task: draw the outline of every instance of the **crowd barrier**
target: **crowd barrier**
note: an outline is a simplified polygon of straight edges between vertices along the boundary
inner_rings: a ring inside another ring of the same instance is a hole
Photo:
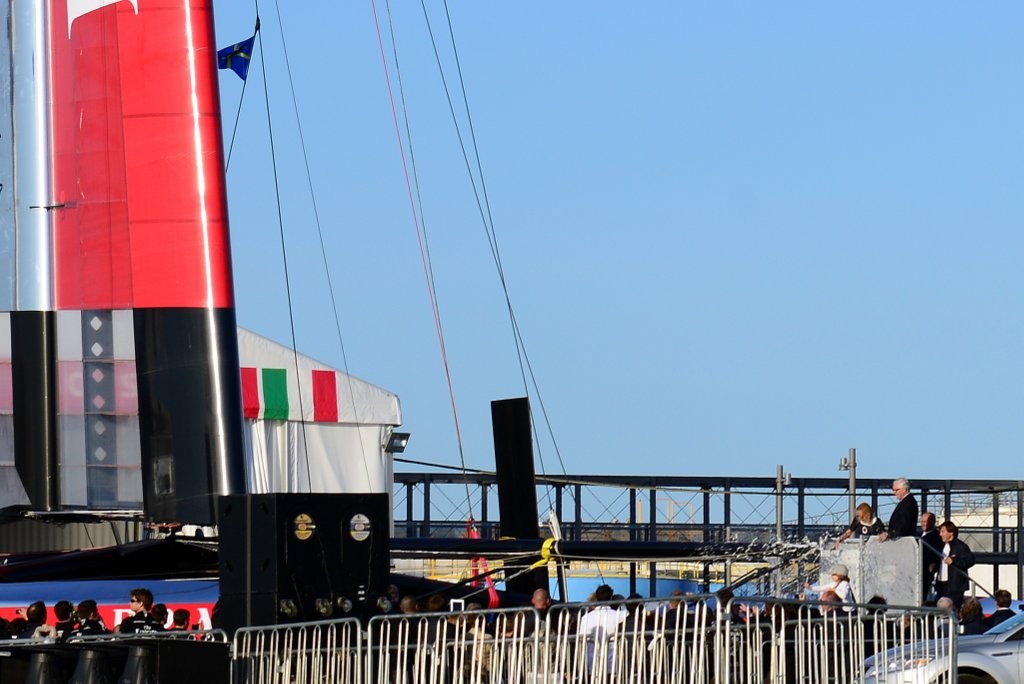
[[[84,684],[200,681],[239,684],[779,684],[846,684],[866,680],[865,661],[873,656],[872,681],[903,682],[923,657],[945,665],[946,672],[931,672],[942,681],[953,681],[957,626],[949,613],[933,609],[869,605],[847,606],[799,601],[741,598],[719,607],[712,596],[702,596],[670,601],[636,601],[556,605],[544,615],[531,608],[377,616],[365,623],[351,619],[238,629],[230,643],[221,631],[102,636],[55,643],[50,640],[20,640],[0,643],[0,684]]]
[[[360,622],[354,618],[341,620],[292,624],[284,626],[256,628],[243,628],[236,631],[233,642],[231,669],[232,682],[259,684],[282,684],[328,682],[340,684],[356,684],[371,681],[365,678],[366,668],[364,660],[364,636]]]
[[[600,684],[849,683],[864,681],[864,661],[870,657],[896,682],[904,668],[914,665],[914,654],[927,650],[955,663],[955,625],[946,611],[912,607],[858,605],[849,610],[834,604],[768,599],[737,599],[720,609],[712,596],[688,597],[674,606],[666,601],[639,600],[610,604],[572,604],[553,606],[545,617],[532,608],[378,616],[365,624],[353,619],[238,630],[233,641],[232,683],[277,684],[336,682],[343,684]]]
[[[206,631],[172,632],[78,637],[61,642],[48,638],[0,641],[0,684],[148,684],[153,682],[228,681],[230,672],[230,645],[226,634],[219,630]]]

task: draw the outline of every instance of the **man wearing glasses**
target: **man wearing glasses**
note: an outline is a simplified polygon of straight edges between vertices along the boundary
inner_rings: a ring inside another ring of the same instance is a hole
[[[134,614],[124,619],[115,629],[115,633],[133,633],[163,631],[165,627],[149,614],[153,604],[153,596],[150,590],[143,588],[135,588],[130,593],[130,607]]]
[[[916,527],[919,515],[919,510],[917,501],[910,493],[909,481],[905,478],[897,478],[892,485],[892,492],[899,502],[891,515],[887,529],[878,536],[879,541],[904,537],[914,537],[916,533]]]

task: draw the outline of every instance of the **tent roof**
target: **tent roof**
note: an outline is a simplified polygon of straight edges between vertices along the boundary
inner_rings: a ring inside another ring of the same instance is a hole
[[[399,399],[395,394],[333,368],[328,365],[239,326],[238,333],[240,364],[242,369],[243,407],[246,418],[368,425],[398,426],[402,423]]]

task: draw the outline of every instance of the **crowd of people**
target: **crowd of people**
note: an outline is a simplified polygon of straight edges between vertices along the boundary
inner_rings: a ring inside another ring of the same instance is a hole
[[[866,540],[872,538],[880,542],[906,537],[913,537],[919,540],[923,565],[921,575],[923,604],[949,610],[959,617],[960,634],[979,634],[1014,615],[1012,595],[1003,588],[992,594],[997,609],[986,617],[979,599],[967,595],[971,587],[968,571],[976,562],[971,548],[960,538],[960,530],[954,522],[947,520],[937,526],[935,514],[929,511],[919,512],[918,503],[910,492],[909,482],[903,477],[892,482],[892,493],[899,500],[886,526],[878,520],[869,504],[863,502],[857,506],[855,517],[831,547],[836,550],[848,539]],[[804,584],[808,591],[818,592],[820,601],[841,603],[847,611],[855,604],[846,565],[838,564],[831,568],[830,581],[819,584]],[[869,602],[884,602],[883,597],[874,597]],[[915,525],[919,519],[920,529]]]
[[[553,604],[548,590],[537,588],[529,602],[535,611],[505,614],[484,610],[480,604],[452,602],[439,593],[419,599],[409,596],[399,599],[402,616],[410,620],[423,619],[406,630],[377,623],[381,632],[374,637],[386,648],[390,640],[406,638],[405,644],[390,643],[392,649],[428,642],[435,649],[440,642],[450,649],[466,649],[460,657],[451,656],[452,666],[464,668],[469,681],[484,681],[493,659],[492,649],[502,642],[500,636],[529,639],[537,630],[547,627],[545,635],[569,649],[583,649],[587,671],[605,678],[624,662],[619,649],[650,645],[657,636],[667,648],[675,648],[676,635],[706,635],[724,621],[738,627],[756,620],[761,625],[777,625],[779,630],[789,630],[797,621],[826,617],[832,612],[855,608],[829,588],[823,588],[819,601],[802,605],[796,601],[748,600],[736,597],[728,586],[718,590],[713,597],[687,595],[677,588],[665,599],[645,599],[637,593],[627,597],[615,593],[610,585],[601,583],[583,604]],[[871,601],[873,610],[862,614],[868,621],[874,612],[885,610],[884,600],[875,596]],[[833,576],[841,584],[849,584],[846,568],[833,567]],[[390,660],[390,668],[413,667],[412,659],[403,661],[395,655]],[[903,624],[899,615],[893,612],[893,618],[884,623],[895,629]],[[845,599],[852,600],[852,592],[848,592]]]
[[[1011,596],[1004,590],[996,591],[997,611],[989,617],[984,617],[977,600],[964,598],[970,583],[967,570],[974,565],[974,556],[968,545],[960,539],[958,527],[949,519],[936,527],[935,515],[929,511],[921,513],[906,478],[898,478],[892,482],[892,494],[898,500],[887,524],[881,523],[868,503],[858,504],[855,517],[834,544],[833,549],[849,539],[875,539],[879,543],[907,537],[919,538],[922,549],[922,592],[926,605],[948,606],[960,614],[963,630],[968,633],[990,626],[1013,614]],[[161,632],[166,630],[185,631],[189,630],[190,612],[182,607],[171,613],[165,604],[156,603],[150,589],[142,587],[131,590],[129,598],[130,614],[111,630],[104,622],[94,600],[83,600],[76,606],[63,599],[52,606],[53,621],[49,622],[49,612],[42,600],[18,610],[18,617],[12,620],[0,618],[0,639],[20,639],[46,637],[62,640],[77,636],[117,633]],[[589,599],[596,606],[579,621],[578,630],[604,632],[628,617],[623,610],[610,610],[613,605],[627,601],[625,597],[614,594],[609,586],[602,584]],[[805,590],[817,593],[821,603],[838,603],[843,611],[852,611],[856,603],[847,566],[835,563],[830,569],[830,581],[818,584],[805,584]],[[421,612],[434,613],[448,610],[448,601],[438,593],[422,599],[398,595],[398,589],[392,585],[389,593],[393,612],[408,615]],[[545,617],[553,601],[545,589],[536,589],[530,603],[537,612],[529,615],[527,631],[534,630],[535,615]],[[663,605],[664,611],[675,611],[682,600],[681,592],[675,592]],[[719,599],[720,605],[729,605],[730,593],[725,588]],[[481,609],[481,604],[465,603],[466,610]]]
[[[26,608],[17,610],[17,617],[10,620],[0,617],[0,639],[21,639],[44,638],[65,641],[80,636],[94,636],[108,634],[128,634],[171,631],[188,631],[191,614],[188,609],[178,608],[171,613],[165,604],[155,603],[152,592],[148,588],[140,587],[131,590],[129,598],[130,614],[111,629],[106,624],[100,614],[96,600],[89,599],[81,601],[76,606],[66,600],[57,601],[52,607],[53,621],[49,619],[49,611],[44,601],[35,601]]]
[[[564,668],[584,667],[594,680],[610,680],[630,667],[642,676],[651,672],[659,658],[703,651],[693,645],[710,644],[725,622],[735,626],[737,638],[754,633],[761,647],[770,633],[789,672],[795,671],[797,659],[815,651],[792,648],[799,628],[807,631],[804,638],[830,644],[848,641],[870,656],[876,649],[929,635],[978,634],[1014,615],[1010,592],[996,591],[997,610],[986,617],[977,599],[967,598],[959,612],[959,620],[948,620],[932,611],[893,610],[880,595],[854,604],[847,567],[833,566],[831,576],[842,595],[832,586],[820,587],[820,601],[807,602],[759,597],[736,597],[729,588],[721,588],[714,597],[690,595],[676,589],[669,597],[645,599],[637,593],[624,597],[607,584],[600,584],[583,604],[554,604],[547,590],[537,588],[529,602],[534,611],[491,611],[472,601],[450,600],[442,594],[397,597],[401,622],[374,621],[373,652],[379,654],[379,674],[389,670],[393,682],[399,670],[430,666],[402,652],[446,653],[447,666],[464,671],[468,682],[489,681],[489,670],[507,654],[510,643],[533,643],[539,657]],[[841,661],[820,664],[827,671],[843,671],[844,681],[853,681]],[[766,674],[777,665],[763,648],[759,651]],[[956,614],[950,597],[939,598],[939,607]],[[735,666],[732,661],[711,659],[705,667]],[[758,668],[757,656],[746,666]],[[540,641],[530,639],[539,631]]]
[[[923,604],[929,606],[948,607],[960,616],[964,632],[985,628],[1013,614],[1010,594],[1003,589],[995,593],[998,610],[986,619],[976,599],[964,599],[970,588],[969,570],[975,563],[974,553],[960,537],[957,525],[948,519],[936,527],[936,515],[930,511],[921,512],[907,479],[900,477],[892,482],[891,491],[897,502],[887,522],[883,524],[868,502],[858,504],[854,518],[832,546],[835,550],[848,539],[865,540],[872,538],[879,544],[905,538],[919,539],[923,566],[921,570]],[[841,604],[836,608],[848,612],[853,611],[859,600],[854,594],[848,566],[838,563],[830,567],[830,580],[817,584],[804,584],[806,591],[816,593],[820,602]],[[613,611],[608,608],[627,599],[613,594],[608,585],[601,585],[589,599],[596,607],[582,618],[578,627],[582,630],[607,631],[610,624],[627,619],[623,611]],[[446,611],[444,599],[436,596],[421,603],[408,596],[400,599],[395,596],[394,601],[402,613]],[[531,604],[545,615],[552,601],[545,590],[539,589]],[[682,599],[681,595],[671,597],[663,604],[666,610],[673,611]],[[867,603],[885,603],[885,597],[873,596]],[[727,604],[730,596],[720,598],[721,604]],[[477,604],[467,604],[467,608],[479,608]]]
[[[868,503],[862,503],[857,506],[855,517],[833,545],[835,550],[847,539],[875,539],[879,542],[908,537],[920,539],[922,555],[922,597],[926,605],[935,605],[939,599],[948,598],[957,611],[962,607],[970,582],[967,570],[975,564],[974,555],[966,543],[960,539],[957,525],[948,520],[937,527],[934,513],[927,511],[920,513],[918,503],[910,491],[909,480],[898,477],[892,484],[892,493],[898,502],[886,525],[879,520]],[[833,583],[817,587],[807,587],[815,591],[834,589],[844,602],[848,600],[850,578],[838,579],[833,571]],[[839,565],[842,570],[846,570],[845,566]]]

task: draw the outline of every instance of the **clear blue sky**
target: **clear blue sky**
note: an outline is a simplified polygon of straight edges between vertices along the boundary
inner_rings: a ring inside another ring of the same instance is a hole
[[[835,464],[855,446],[862,476],[1021,478],[1024,324],[1022,316],[1024,237],[1024,3],[491,2],[450,0],[449,7],[508,287],[564,464],[568,473],[773,476],[779,463],[795,476],[842,476]],[[406,457],[457,465],[455,429],[410,210],[370,1],[316,2],[270,4],[262,3],[262,51],[254,56],[228,176],[239,323],[288,344],[290,336],[264,97],[264,72],[268,84],[299,350],[342,367],[281,48],[282,23],[350,373],[398,393],[412,438]],[[489,401],[524,394],[503,295],[455,133],[419,3],[392,2],[400,63],[467,466],[493,468]],[[224,46],[252,34],[255,6],[237,1],[217,5],[217,40]],[[458,94],[443,3],[426,2],[450,85]],[[242,82],[227,70],[220,78],[225,129],[230,137]],[[544,430],[538,471],[563,471]],[[385,36],[393,88],[398,96],[390,43]],[[386,4],[376,6],[386,32]]]

